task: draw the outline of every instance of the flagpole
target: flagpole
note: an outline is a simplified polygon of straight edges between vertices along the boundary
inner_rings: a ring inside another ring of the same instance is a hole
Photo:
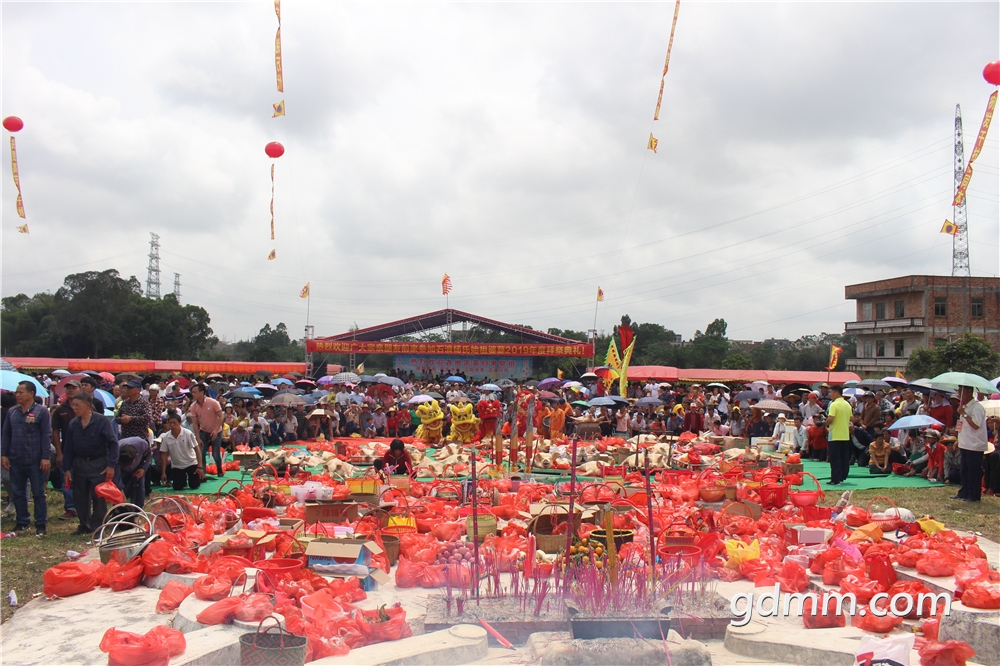
[[[593,328],[594,334],[592,357],[592,368],[596,366],[596,345],[598,333],[596,327],[597,323],[600,300],[598,299],[595,304],[595,311],[594,324]]]

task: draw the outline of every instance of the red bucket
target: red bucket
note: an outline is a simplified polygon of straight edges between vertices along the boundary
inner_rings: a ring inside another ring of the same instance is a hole
[[[674,546],[661,546],[657,549],[657,553],[664,562],[671,559],[676,559],[679,557],[681,561],[692,566],[696,566],[701,560],[703,555],[701,547],[693,545],[676,545]]]

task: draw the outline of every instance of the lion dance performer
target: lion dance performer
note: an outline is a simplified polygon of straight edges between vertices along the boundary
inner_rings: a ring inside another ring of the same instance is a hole
[[[529,434],[528,430],[529,422],[529,417],[533,416],[535,397],[533,390],[529,388],[520,390],[517,394],[516,399],[516,419],[517,433],[524,433],[526,444],[528,446]],[[512,470],[516,466],[518,459],[519,442],[512,432],[510,443],[510,463]],[[530,461],[530,454],[527,459]],[[526,454],[531,453],[526,450]]]
[[[494,457],[494,462],[498,467],[502,462],[503,453],[502,444],[502,438],[497,435],[497,421],[502,410],[501,403],[490,394],[489,398],[485,397],[478,402],[476,409],[480,421],[479,434],[480,441],[485,441],[489,438],[493,439]]]
[[[440,442],[443,425],[444,414],[436,400],[432,400],[419,405],[416,410],[421,422],[415,433],[415,437],[422,440],[427,444],[436,444]]]
[[[450,435],[449,440],[459,442],[467,445],[472,443],[476,439],[479,432],[480,421],[473,413],[473,405],[469,403],[451,405],[450,409],[452,417]],[[471,455],[475,455],[474,447]]]

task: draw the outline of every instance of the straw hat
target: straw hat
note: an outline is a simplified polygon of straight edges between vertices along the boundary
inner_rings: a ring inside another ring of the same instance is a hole
[[[322,409],[316,409],[308,415],[307,418],[326,416],[326,412]]]

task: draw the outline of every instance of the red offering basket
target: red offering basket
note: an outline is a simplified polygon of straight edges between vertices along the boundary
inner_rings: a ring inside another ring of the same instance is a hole
[[[788,485],[777,483],[768,483],[757,489],[761,500],[761,506],[767,508],[780,508],[786,504],[789,500]]]
[[[789,493],[789,498],[794,505],[799,507],[814,506],[825,496],[820,483],[810,472],[803,472],[804,476],[810,477],[817,486],[817,490],[805,491],[795,491]]]

